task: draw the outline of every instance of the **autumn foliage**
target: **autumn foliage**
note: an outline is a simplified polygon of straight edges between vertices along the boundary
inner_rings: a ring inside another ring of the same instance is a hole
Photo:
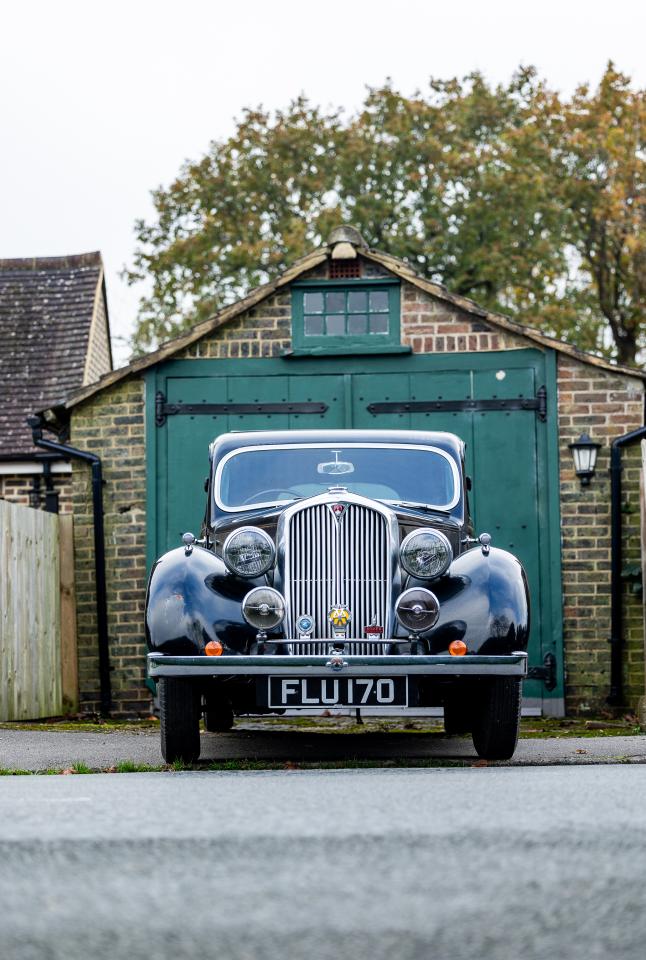
[[[174,183],[154,192],[155,220],[136,223],[137,248],[129,282],[148,279],[151,293],[142,302],[133,348],[137,354],[177,334],[276,274],[324,239],[340,221],[356,225],[370,245],[406,260],[421,273],[488,307],[580,346],[631,364],[645,345],[646,225],[646,96],[610,64],[596,90],[583,85],[567,100],[548,88],[532,68],[520,68],[507,85],[492,86],[478,73],[459,80],[430,80],[427,92],[404,96],[388,84],[368,92],[360,113],[346,118],[341,110],[325,112],[300,97],[284,111],[245,110],[232,138],[211,144],[205,156],[184,166]]]

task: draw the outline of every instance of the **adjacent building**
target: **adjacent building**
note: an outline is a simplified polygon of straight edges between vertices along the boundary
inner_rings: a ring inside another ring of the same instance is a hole
[[[92,383],[113,369],[103,264],[99,253],[87,253],[75,256],[0,260],[0,383],[2,387],[2,401],[0,405],[0,498],[52,510],[71,511],[71,466],[60,458],[47,454],[33,446],[31,432],[25,420],[36,411],[46,409],[57,411],[74,391]]]

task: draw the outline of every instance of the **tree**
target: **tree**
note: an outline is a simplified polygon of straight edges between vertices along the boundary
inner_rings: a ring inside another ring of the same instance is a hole
[[[596,92],[591,95],[587,87],[580,87],[564,111],[564,135],[557,152],[561,177],[560,193],[569,212],[567,238],[579,256],[588,280],[578,298],[594,314],[608,322],[619,362],[632,364],[644,343],[646,295],[646,97],[644,91],[631,91],[629,79],[616,71],[612,63],[608,67]]]
[[[644,256],[643,173],[643,98],[610,65],[596,94],[582,87],[566,105],[540,81],[532,68],[521,68],[506,86],[490,87],[479,73],[450,81],[431,80],[426,95],[401,96],[390,83],[369,92],[359,114],[346,120],[340,111],[324,113],[301,98],[274,117],[260,110],[246,111],[232,138],[212,144],[202,161],[187,164],[171,187],[154,192],[156,219],[152,224],[138,223],[135,265],[128,275],[130,282],[149,276],[153,292],[144,300],[133,345],[138,353],[201,319],[277,273],[343,221],[357,225],[369,244],[410,262],[415,269],[492,310],[505,313],[589,349],[613,352],[605,334],[609,323],[620,359],[631,362],[641,341],[639,265]]]

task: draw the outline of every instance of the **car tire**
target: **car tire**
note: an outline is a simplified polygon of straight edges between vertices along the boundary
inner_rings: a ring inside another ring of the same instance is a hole
[[[159,682],[159,692],[161,739],[161,750],[164,760],[168,763],[179,761],[191,763],[197,760],[200,754],[200,719],[199,698],[192,682],[188,680],[175,678],[162,678]]]
[[[506,760],[513,756],[518,741],[522,695],[522,681],[516,678],[498,677],[484,683],[477,700],[474,712],[472,736],[475,749],[480,758],[494,760]]]
[[[205,727],[208,732],[225,732],[231,729],[234,723],[234,716],[232,706],[228,700],[215,697],[207,696],[206,700],[205,719]]]
[[[444,729],[447,736],[458,736],[467,734],[471,732],[473,724],[472,715],[472,706],[463,695],[456,693],[451,693],[444,699]]]

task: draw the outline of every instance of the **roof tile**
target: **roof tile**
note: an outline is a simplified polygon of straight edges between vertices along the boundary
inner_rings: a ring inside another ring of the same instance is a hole
[[[25,420],[33,412],[61,404],[72,391],[81,388],[97,287],[103,271],[101,255],[97,252],[73,256],[24,259],[0,259],[0,385],[2,389],[2,403],[0,407],[0,456],[23,455],[35,452]]]

